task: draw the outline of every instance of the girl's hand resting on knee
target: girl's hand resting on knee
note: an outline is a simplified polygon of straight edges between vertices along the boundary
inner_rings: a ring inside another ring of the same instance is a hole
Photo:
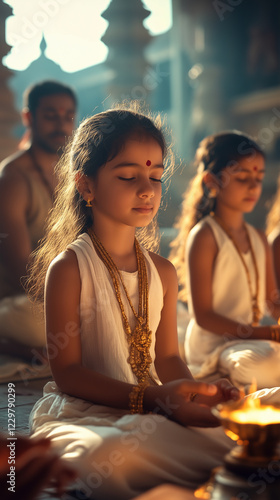
[[[213,384],[198,382],[191,380],[182,379],[162,384],[164,385],[153,387],[149,387],[145,390],[144,399],[144,409],[156,413],[163,414],[168,418],[184,426],[213,427],[220,425],[219,420],[211,413],[211,408],[217,404],[232,399],[236,399],[240,398],[238,389],[232,386],[229,381],[222,379]]]

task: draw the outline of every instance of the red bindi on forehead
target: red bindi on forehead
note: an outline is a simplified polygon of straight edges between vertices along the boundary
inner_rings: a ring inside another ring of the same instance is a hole
[[[258,169],[258,168],[255,164],[253,167],[253,171],[257,171]]]
[[[151,161],[149,160],[146,161],[146,166],[150,166],[151,165]]]

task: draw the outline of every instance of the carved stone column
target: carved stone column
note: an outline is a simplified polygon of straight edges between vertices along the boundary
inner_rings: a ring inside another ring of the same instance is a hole
[[[102,17],[109,21],[109,26],[101,40],[108,46],[109,51],[106,63],[114,72],[113,79],[108,85],[109,100],[111,103],[125,99],[136,99],[140,101],[146,101],[147,97],[147,90],[143,83],[143,78],[146,72],[148,65],[144,57],[144,49],[151,37],[143,25],[143,21],[151,12],[145,9],[141,0],[112,0],[108,8],[103,12]]]
[[[18,142],[17,139],[12,136],[12,127],[21,119],[14,108],[14,102],[13,95],[8,86],[8,79],[12,76],[12,72],[8,68],[3,65],[2,60],[4,56],[8,54],[10,47],[6,42],[5,37],[5,22],[7,17],[12,14],[12,8],[0,0],[0,77],[0,161],[15,150]]]
[[[227,105],[226,92],[228,68],[231,58],[231,45],[227,46],[227,50],[224,49],[223,43],[227,44],[228,40],[225,36],[230,24],[230,18],[226,25],[220,20],[214,8],[214,3],[207,0],[196,0],[196,2],[180,0],[181,10],[188,19],[188,38],[187,42],[189,55],[193,65],[188,74],[189,78],[189,82],[192,88],[192,108],[191,113],[192,147],[194,152],[198,143],[202,138],[211,133],[216,132],[227,127]]]

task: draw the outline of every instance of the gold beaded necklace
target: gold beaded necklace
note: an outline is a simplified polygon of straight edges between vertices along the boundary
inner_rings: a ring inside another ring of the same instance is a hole
[[[254,295],[253,288],[249,270],[245,260],[240,250],[229,229],[225,225],[221,219],[215,215],[213,217],[216,221],[221,227],[230,239],[235,247],[243,265],[245,270],[251,299],[253,319],[252,320],[252,326],[258,326],[261,318],[261,312],[259,306],[259,274],[257,265],[256,258],[246,224],[244,224],[244,227],[249,245],[249,251],[251,252],[254,269],[255,273],[256,285],[256,290]]]
[[[150,353],[150,348],[152,340],[152,332],[149,328],[148,284],[146,265],[144,256],[137,240],[135,238],[135,249],[137,262],[138,276],[139,303],[138,308],[138,314],[135,310],[132,303],[120,272],[113,260],[104,247],[92,229],[88,229],[88,233],[99,256],[108,270],[113,283],[116,296],[120,309],[129,348],[129,354],[128,361],[134,374],[137,378],[139,384],[146,382],[149,377],[154,381],[149,372],[152,361]],[[121,298],[120,283],[124,291],[130,307],[137,321],[136,327],[132,330],[129,324],[128,319],[125,313],[123,303]]]

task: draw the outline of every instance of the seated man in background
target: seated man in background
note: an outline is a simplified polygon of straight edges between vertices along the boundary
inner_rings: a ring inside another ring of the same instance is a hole
[[[25,275],[31,252],[35,250],[39,241],[43,237],[46,219],[53,202],[53,196],[56,185],[55,166],[69,137],[73,131],[77,102],[75,94],[70,87],[55,81],[43,81],[27,89],[24,94],[23,122],[27,129],[30,139],[26,148],[18,151],[0,164],[0,352],[21,356],[30,360],[32,356],[31,348],[36,348],[37,353],[43,352],[45,344],[44,326],[41,318],[37,316],[22,287],[21,278]]]

